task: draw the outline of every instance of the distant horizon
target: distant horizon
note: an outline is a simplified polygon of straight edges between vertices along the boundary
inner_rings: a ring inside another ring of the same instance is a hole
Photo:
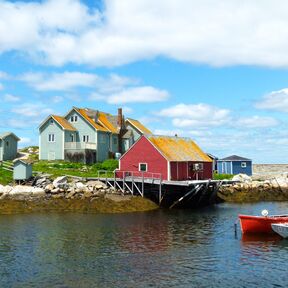
[[[272,0],[241,3],[235,0],[211,1],[181,0],[177,1],[161,0],[157,1],[147,0],[101,0],[97,1],[83,0],[11,1],[5,0],[0,2],[0,64],[0,132],[11,131],[21,138],[20,148],[38,144],[38,126],[49,114],[64,115],[72,106],[92,108],[113,114],[117,114],[117,108],[122,107],[125,116],[138,119],[154,133],[162,135],[177,135],[191,138],[205,151],[221,158],[235,154],[252,159],[254,163],[285,164],[288,145],[288,70],[287,39],[288,19],[283,11],[288,11],[288,1],[280,0],[277,6]]]

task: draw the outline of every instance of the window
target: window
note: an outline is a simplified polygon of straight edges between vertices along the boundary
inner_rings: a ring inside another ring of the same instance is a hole
[[[78,120],[78,116],[76,114],[74,117],[74,122],[77,122]]]
[[[85,143],[89,142],[89,135],[83,135],[83,142],[87,142]]]
[[[71,134],[71,142],[74,142],[74,134]]]
[[[115,136],[113,139],[113,144],[116,145],[117,145],[117,138]]]
[[[54,124],[54,120],[52,118],[50,121],[50,125],[53,125]]]
[[[55,134],[49,134],[48,137],[48,142],[55,142]]]
[[[106,144],[105,136],[107,135],[100,134],[100,143],[104,144],[105,142]]]
[[[9,141],[7,141],[6,144],[7,148],[9,145]]]
[[[71,116],[70,120],[72,121],[70,122],[74,122],[74,116]]]
[[[241,162],[241,166],[242,168],[246,168],[247,167],[247,163],[245,162]]]
[[[139,171],[143,172],[147,172],[148,168],[147,170],[148,166],[147,168],[147,163],[139,163]]]

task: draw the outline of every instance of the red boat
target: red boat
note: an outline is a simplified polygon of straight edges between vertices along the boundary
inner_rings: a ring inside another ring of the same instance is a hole
[[[268,233],[270,234],[275,233],[272,229],[271,224],[274,223],[287,223],[288,221],[288,215],[281,215],[261,216],[241,215],[239,215],[241,230],[243,234],[254,233]]]

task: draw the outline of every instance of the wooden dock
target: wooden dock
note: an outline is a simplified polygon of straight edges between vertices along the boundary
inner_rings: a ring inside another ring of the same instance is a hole
[[[93,178],[89,178],[86,180],[98,180],[104,182],[108,186],[113,187],[119,190],[124,194],[140,195],[140,196],[148,198],[164,207],[175,208],[185,207],[186,208],[195,208],[209,205],[217,203],[219,200],[217,196],[217,193],[221,185],[226,185],[235,183],[237,181],[225,180],[198,180],[172,181],[162,180],[160,174],[153,174],[146,176],[133,173],[126,171],[119,175],[119,171],[115,172],[99,171],[97,177]]]

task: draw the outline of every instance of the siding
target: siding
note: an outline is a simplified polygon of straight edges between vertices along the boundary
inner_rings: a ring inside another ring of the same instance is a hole
[[[129,124],[127,124],[126,127],[126,129],[134,131],[133,132],[133,143],[134,143],[143,135],[139,132],[141,131],[139,131],[133,126]]]
[[[250,161],[234,161],[233,164],[233,174],[240,174],[240,173],[249,175],[250,177],[252,174],[252,162]],[[246,167],[241,167],[241,163],[246,163]]]
[[[115,153],[118,152],[119,152],[118,139],[118,135],[116,134],[111,134],[111,151]],[[117,144],[114,144],[114,140],[115,142]]]
[[[187,180],[197,180],[212,179],[213,175],[213,170],[212,172],[213,167],[213,163],[211,162],[196,162],[191,161],[187,162],[170,162],[171,172],[171,180],[176,180],[180,181]],[[197,173],[190,168],[194,166],[192,165],[198,163],[203,163],[203,171],[200,171]]]
[[[40,160],[51,160],[54,155],[55,155],[55,160],[64,160],[64,153],[63,148],[64,144],[63,140],[64,136],[64,132],[59,124],[54,121],[54,123],[50,125],[50,119],[41,127],[40,132],[40,142],[39,144],[41,148],[40,150],[40,154],[39,156]],[[55,142],[49,142],[48,139],[48,135],[53,133],[55,136]]]
[[[139,163],[148,163],[148,173],[144,173],[144,176],[151,177],[151,173],[160,173],[163,180],[167,180],[168,175],[167,174],[167,161],[151,143],[143,136],[134,146],[132,146],[130,150],[125,154],[123,156],[120,160],[120,171],[130,171],[139,172]]]
[[[219,175],[220,174],[233,174],[232,165],[231,161],[217,161],[217,166]]]
[[[16,139],[11,135],[10,135],[6,137],[0,142],[2,142],[0,150],[0,154],[2,151],[2,158],[0,155],[0,159],[4,160],[12,160],[16,158],[17,156],[17,149],[18,143]],[[8,142],[8,147],[7,145]]]
[[[97,162],[102,162],[107,159],[109,158],[110,137],[108,133],[97,131],[97,136],[98,140],[97,147]]]
[[[23,162],[17,161],[14,165],[13,175],[13,179],[16,180],[23,180],[30,179],[32,176],[32,165],[21,163]]]
[[[97,139],[96,138],[96,132],[95,128],[94,128],[84,120],[82,116],[73,110],[64,118],[75,127],[78,131],[76,139],[76,142],[82,142],[83,140],[83,136],[86,135],[84,136],[88,135],[89,137],[89,142],[92,143],[96,143]],[[71,122],[71,116],[76,116],[76,114],[78,119],[77,122]]]

